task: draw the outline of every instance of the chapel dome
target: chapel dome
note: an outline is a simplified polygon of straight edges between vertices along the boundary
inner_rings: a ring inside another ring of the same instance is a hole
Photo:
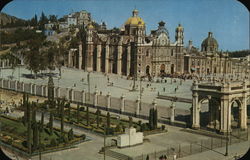
[[[126,22],[125,21],[125,25],[142,26],[146,25],[145,24],[144,20],[140,17],[138,15],[139,11],[138,13],[138,10],[134,9],[136,10],[133,10],[132,15],[132,17],[128,18]]]
[[[202,50],[200,51],[210,52],[217,51],[218,49],[218,43],[216,39],[214,37],[213,39],[213,34],[212,32],[208,32],[208,37],[205,39],[203,41],[201,45]]]

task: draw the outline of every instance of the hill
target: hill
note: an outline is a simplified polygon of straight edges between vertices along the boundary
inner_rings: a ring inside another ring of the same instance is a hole
[[[24,26],[26,23],[26,21],[22,19],[18,18],[14,16],[9,15],[5,13],[1,12],[0,15],[0,26],[3,27],[13,27]]]

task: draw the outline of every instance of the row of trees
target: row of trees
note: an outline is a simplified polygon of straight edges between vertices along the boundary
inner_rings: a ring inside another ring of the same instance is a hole
[[[34,102],[30,103],[29,101],[29,97],[27,94],[23,94],[23,101],[22,105],[24,109],[24,115],[22,119],[23,123],[27,128],[27,143],[26,143],[28,150],[29,154],[36,150],[41,148],[40,147],[44,145],[41,141],[41,135],[44,131],[44,112],[41,113],[41,120],[37,123],[36,117],[36,113],[38,108],[38,104]],[[74,136],[73,129],[70,129],[65,135],[64,126],[64,107],[69,103],[65,104],[65,99],[62,99],[57,101],[57,106],[59,109],[61,121],[60,137],[57,141],[57,139],[51,139],[51,140],[50,146],[54,146],[58,144],[58,141],[61,142],[66,142],[73,140]],[[50,111],[49,117],[49,121],[46,125],[46,129],[48,133],[52,136],[54,133],[53,123],[54,121],[54,114]]]
[[[25,29],[20,28],[18,29],[17,29],[13,32],[8,32],[2,31],[0,32],[1,36],[1,44],[6,44],[17,43],[17,45],[19,45],[21,41],[26,41],[32,39],[45,39],[45,36],[41,33],[36,33],[36,31],[35,30]]]
[[[32,71],[36,75],[38,72],[49,69],[50,70],[54,70],[56,66],[60,71],[60,69],[64,62],[64,58],[66,55],[66,50],[63,44],[60,44],[58,45],[53,42],[43,41],[39,41],[39,39],[35,39],[37,40],[31,40],[28,45],[29,51],[25,53],[25,62],[27,66],[28,69]]]
[[[44,30],[44,24],[46,24],[50,21],[51,22],[65,21],[65,19],[63,18],[57,19],[59,18],[55,15],[48,15],[47,17],[43,11],[38,19],[38,16],[35,14],[31,19],[25,20],[20,19],[16,18],[13,18],[6,14],[4,15],[10,17],[10,22],[9,22],[5,24],[3,20],[1,19],[0,23],[0,27],[3,28],[21,27],[28,26],[32,26],[36,28],[37,29]]]
[[[240,50],[242,51],[238,51],[228,52],[230,57],[235,58],[241,57],[245,57],[249,55],[250,55],[250,50]]]
[[[29,96],[26,94],[24,94],[23,97],[23,104],[22,104],[24,108],[23,124],[27,127],[27,144],[28,152],[31,153],[32,153],[32,151],[37,149],[39,144],[39,138],[38,134],[41,130],[43,125],[43,121],[42,121],[38,123],[36,120],[36,109],[37,107],[35,103],[30,103],[29,100]]]

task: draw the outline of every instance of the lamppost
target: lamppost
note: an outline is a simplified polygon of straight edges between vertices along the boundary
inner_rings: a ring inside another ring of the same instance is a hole
[[[87,75],[88,87],[88,101],[90,101],[90,73],[89,71]]]
[[[229,111],[230,107],[228,107],[227,112],[227,131],[226,138],[227,136],[226,145],[226,151],[225,156],[228,156],[228,148],[229,134]]]
[[[136,90],[135,83],[137,76],[137,62],[136,64],[137,60],[136,61],[137,57],[135,49],[135,45],[133,43],[133,50],[132,48],[133,56],[134,57],[132,63],[134,68],[133,69],[133,84],[132,91],[135,91]]]
[[[20,81],[20,65],[18,63],[18,81]]]
[[[106,145],[106,126],[104,126],[104,149],[103,147],[104,151],[104,160],[106,159],[106,153],[105,149]]]
[[[39,160],[42,160],[41,155],[41,134],[42,133],[38,132],[39,136]]]
[[[141,109],[142,96],[142,77],[140,77],[140,100],[139,105],[140,109],[139,107],[140,111],[142,108]]]

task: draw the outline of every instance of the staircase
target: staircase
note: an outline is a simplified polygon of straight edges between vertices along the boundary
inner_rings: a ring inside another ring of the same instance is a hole
[[[106,150],[105,154],[113,158],[120,160],[132,160],[132,158],[120,153],[110,150]]]

